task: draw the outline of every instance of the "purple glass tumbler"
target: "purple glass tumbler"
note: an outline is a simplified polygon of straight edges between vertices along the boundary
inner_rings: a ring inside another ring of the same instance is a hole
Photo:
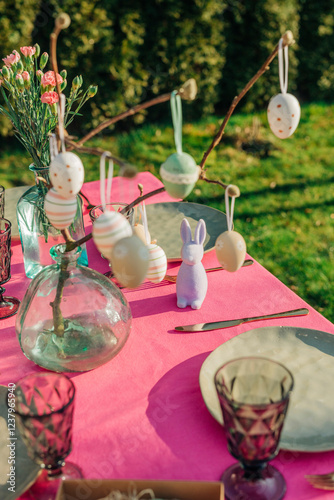
[[[215,376],[215,384],[223,415],[224,425],[229,451],[239,462],[228,468],[223,474],[221,479],[225,488],[225,495],[227,500],[279,500],[284,497],[286,490],[286,483],[280,472],[268,462],[274,458],[278,452],[278,445],[294,382],[291,372],[281,364],[267,358],[253,357],[246,357],[233,360],[223,365],[217,372]]]

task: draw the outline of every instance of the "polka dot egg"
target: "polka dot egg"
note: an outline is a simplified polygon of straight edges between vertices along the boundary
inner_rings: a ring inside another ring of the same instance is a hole
[[[183,152],[181,153],[175,153],[169,156],[165,162],[160,166],[160,174],[167,192],[171,196],[176,199],[183,199],[191,193],[198,179],[200,170],[195,161],[189,154]]]
[[[234,272],[238,270],[242,265],[244,261],[246,253],[246,244],[244,239],[241,234],[235,231],[226,231],[219,235],[216,241],[215,245],[215,249],[217,258],[221,265],[224,269],[230,272]]]
[[[167,258],[165,253],[162,248],[155,244],[152,243],[147,246],[149,253],[149,259],[148,270],[146,278],[150,281],[154,283],[159,283],[163,280],[167,270]]]
[[[84,181],[84,167],[79,157],[71,152],[65,152],[57,155],[52,161],[50,165],[50,179],[54,188],[64,198],[70,198],[79,193]]]
[[[104,257],[110,260],[112,249],[118,240],[128,237],[132,235],[132,229],[126,218],[121,214],[117,212],[105,211],[107,212],[103,213],[94,221],[92,235],[93,233],[93,239],[98,249]]]
[[[77,200],[76,196],[68,199],[63,198],[53,187],[48,192],[45,197],[44,204],[44,209],[47,216],[51,224],[57,229],[61,230],[66,228],[70,226],[74,220],[77,209]]]
[[[297,127],[300,119],[300,106],[298,100],[292,95],[287,93],[285,94],[278,94],[270,100],[268,107],[267,114],[269,125],[273,133],[278,137],[282,139],[288,138],[293,134]]]
[[[128,288],[135,288],[143,282],[147,274],[150,254],[148,249],[142,241],[137,236],[131,235],[133,236],[119,240],[113,247],[111,258],[111,265],[113,273],[120,284]]]

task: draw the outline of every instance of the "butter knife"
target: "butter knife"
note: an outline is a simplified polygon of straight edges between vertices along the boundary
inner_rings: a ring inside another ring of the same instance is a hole
[[[206,331],[218,329],[231,327],[239,325],[243,323],[260,320],[279,318],[286,317],[298,316],[307,315],[310,311],[306,308],[300,308],[302,309],[297,309],[283,312],[279,313],[241,319],[220,321],[207,323],[198,324],[181,326],[176,326],[174,330],[189,332]]]

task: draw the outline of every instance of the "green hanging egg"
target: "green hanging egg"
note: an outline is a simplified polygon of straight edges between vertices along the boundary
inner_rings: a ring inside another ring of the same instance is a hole
[[[189,154],[183,152],[181,153],[174,153],[168,157],[166,161],[160,166],[160,174],[167,192],[171,197],[178,199],[183,199],[189,195],[193,189],[198,179],[200,170],[195,161]]]

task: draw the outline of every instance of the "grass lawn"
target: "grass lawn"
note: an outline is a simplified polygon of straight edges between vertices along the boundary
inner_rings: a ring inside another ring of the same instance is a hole
[[[241,191],[241,197],[237,199],[234,219],[235,229],[245,237],[248,252],[287,285],[330,320],[334,322],[334,166],[333,162],[334,140],[334,105],[311,104],[302,107],[301,121],[294,135],[286,140],[277,139],[270,131],[265,113],[248,115],[240,114],[233,116],[228,125],[222,143],[209,155],[207,177],[238,185]],[[149,170],[158,176],[161,163],[174,151],[172,127],[168,125],[146,125],[132,132],[91,140],[89,145],[102,147],[133,164],[140,170]],[[3,145],[0,154],[0,183],[8,187],[33,182],[27,166],[30,159],[15,145]],[[218,118],[210,117],[197,123],[185,124],[183,130],[183,149],[194,157],[199,164],[217,129]],[[202,182],[198,182],[193,192],[186,200],[206,204],[224,211],[224,191],[219,187]],[[99,175],[99,163],[97,158],[84,156],[86,180],[97,180]]]

